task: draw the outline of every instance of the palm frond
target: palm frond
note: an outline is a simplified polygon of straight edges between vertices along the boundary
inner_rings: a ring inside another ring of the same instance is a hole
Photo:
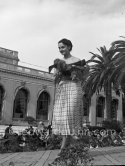
[[[95,54],[92,52],[88,52],[91,53],[93,55],[93,59],[96,58],[100,59],[100,61],[103,61],[103,57],[99,56],[101,55]]]
[[[123,40],[117,40],[111,43],[112,46],[119,45],[124,45],[125,43],[125,41]]]

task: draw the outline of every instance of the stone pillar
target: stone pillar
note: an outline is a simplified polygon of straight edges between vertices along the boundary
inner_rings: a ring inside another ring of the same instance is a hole
[[[107,118],[106,106],[105,105],[104,112],[104,120],[108,119]],[[106,105],[106,102],[105,103]]]
[[[34,88],[32,85],[31,88],[29,84],[29,90],[30,92],[27,105],[27,116],[30,116],[34,118],[35,120],[36,118],[36,114],[37,100],[37,93],[35,85]]]
[[[27,116],[30,116],[34,118],[35,120],[36,118],[36,104],[37,106],[36,98],[32,96],[29,101],[27,107]]]
[[[49,124],[53,123],[52,122],[53,114],[54,100],[55,94],[55,89],[56,88],[52,87],[50,89],[49,87],[50,101],[49,107],[48,118]]]
[[[2,113],[2,120],[3,124],[8,124],[12,123],[13,111],[13,105],[14,101],[13,98],[14,100],[13,89],[13,81],[12,81],[8,79],[7,80],[3,80],[2,84],[4,85],[6,95],[5,96],[3,104]]]
[[[117,120],[121,122],[123,122],[123,118],[122,105],[122,94],[120,94],[120,97],[118,99],[118,103],[117,116]]]
[[[91,98],[91,104],[89,110],[89,121],[91,126],[96,126],[96,100],[97,96],[94,94]]]

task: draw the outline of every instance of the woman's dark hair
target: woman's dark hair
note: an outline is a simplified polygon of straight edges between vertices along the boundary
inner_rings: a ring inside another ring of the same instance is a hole
[[[59,43],[57,44],[62,43],[68,46],[69,48],[70,46],[70,51],[71,51],[73,46],[71,41],[65,38],[63,39],[62,39],[58,42]]]

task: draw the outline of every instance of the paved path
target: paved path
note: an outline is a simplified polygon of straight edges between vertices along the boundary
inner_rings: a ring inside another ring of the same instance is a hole
[[[9,166],[9,163],[12,162],[16,165],[14,166],[48,166],[48,162],[51,163],[54,159],[56,156],[58,152],[58,150],[46,150],[48,151],[44,151],[30,152],[26,152],[12,153],[0,154],[0,166]]]
[[[91,156],[94,158],[93,164],[96,165],[125,165],[125,146],[121,146],[119,147],[108,147],[104,148],[92,149],[90,152]]]
[[[27,152],[12,153],[0,154],[0,166],[9,166],[10,161],[15,163],[15,166],[48,166],[48,162],[51,163],[54,159],[56,156],[58,152],[58,150],[49,150],[47,151]],[[94,158],[93,163],[95,165],[125,165],[125,146],[121,146],[119,147],[109,147],[105,148],[91,149],[90,152],[91,156]]]

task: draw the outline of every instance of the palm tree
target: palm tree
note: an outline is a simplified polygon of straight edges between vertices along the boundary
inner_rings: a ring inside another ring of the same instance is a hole
[[[102,89],[103,87],[106,98],[106,114],[105,118],[108,119],[110,119],[111,106],[112,96],[112,84],[110,80],[111,75],[115,67],[114,65],[114,61],[115,57],[114,58],[115,52],[113,44],[109,49],[108,51],[105,46],[101,47],[97,50],[101,53],[99,54],[95,54],[91,52],[89,52],[93,55],[92,58],[87,62],[90,63],[91,63],[90,68],[89,74],[86,80],[83,85],[83,88],[86,94],[89,94],[87,95],[91,96],[95,93],[99,93]]]
[[[123,110],[124,112],[125,99],[125,41],[123,40],[116,40],[118,41],[114,41],[112,44],[113,48],[114,47],[116,51],[115,55],[116,54],[117,59],[114,61],[115,69],[112,74],[111,76],[111,80],[113,84],[113,87],[119,94],[121,90],[122,91],[124,95],[123,96]],[[125,123],[125,121],[123,118],[123,123]],[[125,113],[123,113],[123,114],[124,115]],[[123,38],[125,38],[124,36]]]
[[[118,41],[114,41],[112,44],[113,48],[114,46],[115,54],[115,59],[113,63],[114,63],[115,68],[112,73],[110,77],[110,79],[113,84],[113,88],[119,93],[121,92],[118,90],[122,90],[122,91],[125,95],[125,41],[121,40],[116,40]]]

